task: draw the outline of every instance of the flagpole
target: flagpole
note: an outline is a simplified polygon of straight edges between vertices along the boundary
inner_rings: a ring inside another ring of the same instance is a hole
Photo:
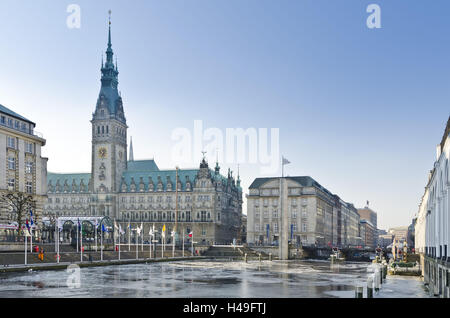
[[[136,227],[136,259],[138,259],[138,232]]]
[[[128,238],[128,242],[129,252],[130,250],[131,234],[131,225],[129,221],[128,231],[129,233]]]
[[[120,247],[121,243],[121,229],[119,226],[119,235],[118,240],[119,238],[118,243],[118,257],[120,261],[120,249],[121,245]]]
[[[83,240],[82,233],[82,223],[81,221],[80,228],[80,249],[81,263],[83,260],[83,243],[82,238]]]
[[[56,220],[57,228],[58,232],[57,230],[57,263],[59,264],[60,253],[59,252],[59,244],[60,240],[59,237],[60,233],[59,228],[58,217]]]
[[[26,232],[24,232],[25,244],[25,259],[24,261],[26,266],[27,264],[27,239]]]
[[[97,238],[98,222],[97,218],[96,220],[95,223],[95,249],[96,253],[98,251]]]
[[[76,225],[77,231],[77,247],[76,252],[78,252],[79,246],[79,218],[78,220],[78,224]]]
[[[192,229],[192,238],[191,242],[192,250],[192,254],[194,257],[194,249],[193,244],[194,240],[193,231]]]
[[[101,228],[101,261],[103,261],[103,228]]]
[[[184,257],[184,238],[185,234],[184,232],[184,228],[182,226],[182,257]]]
[[[33,224],[31,224],[30,231],[30,252],[32,255],[32,250],[33,242],[32,244],[33,232]]]
[[[142,235],[141,240],[141,250],[143,253],[144,249],[144,240],[143,242],[144,237],[144,233],[143,229],[144,230],[143,226],[143,222],[141,222],[141,231]]]

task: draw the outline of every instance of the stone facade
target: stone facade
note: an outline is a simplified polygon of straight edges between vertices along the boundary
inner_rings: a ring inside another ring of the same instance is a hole
[[[429,285],[429,290],[435,295],[439,295],[442,297],[450,297],[450,186],[450,174],[449,170],[450,148],[450,117],[447,124],[441,143],[437,146],[436,153],[436,160],[433,167],[428,176],[428,182],[425,188],[425,192],[422,198],[416,218],[415,227],[415,252],[420,254],[424,282]]]
[[[37,207],[34,213],[34,220],[38,223],[42,215],[47,189],[46,183],[47,175],[47,158],[43,158],[41,154],[41,148],[46,145],[46,140],[38,133],[34,131],[36,124],[20,115],[1,105],[0,106],[0,192],[14,191],[32,195],[36,201]],[[0,225],[5,227],[15,222],[15,216],[13,212],[3,208],[0,212]],[[11,234],[6,232],[10,230],[0,229],[0,234]],[[23,221],[30,216],[26,214]]]
[[[287,199],[285,205],[288,215],[288,236],[293,244],[300,244],[304,246],[347,246],[356,245],[360,242],[359,233],[359,217],[353,205],[345,202],[327,190],[310,177],[287,177]],[[247,243],[252,244],[274,245],[279,243],[281,224],[280,201],[280,178],[258,178],[251,184],[247,198]]]

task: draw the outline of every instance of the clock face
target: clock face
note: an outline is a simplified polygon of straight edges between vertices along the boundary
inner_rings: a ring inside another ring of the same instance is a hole
[[[106,158],[107,154],[107,149],[105,147],[101,147],[100,149],[99,147],[98,153],[99,157],[103,159]]]

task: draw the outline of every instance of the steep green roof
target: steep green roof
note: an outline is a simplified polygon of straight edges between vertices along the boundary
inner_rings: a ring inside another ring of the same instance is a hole
[[[128,170],[123,173],[123,179],[127,186],[127,192],[131,191],[130,190],[130,186],[133,180],[136,185],[136,192],[140,191],[139,190],[139,185],[141,181],[141,177],[144,185],[144,191],[148,191],[149,185],[149,177],[151,177],[156,191],[158,183],[158,177],[160,177],[163,188],[163,192],[167,190],[167,176],[172,184],[172,191],[175,191],[176,170],[138,171],[130,171]],[[180,191],[185,191],[186,187],[187,176],[193,188],[194,182],[197,176],[199,169],[186,170],[180,169],[178,171],[178,177],[181,184],[181,188]],[[121,188],[122,190],[122,183]]]
[[[141,171],[159,171],[158,167],[153,159],[149,159],[151,160],[142,160],[132,161],[128,161],[127,166],[127,171],[136,171],[134,172]]]
[[[88,192],[88,186],[91,175],[90,173],[53,173],[49,172],[47,175],[47,184],[52,186],[56,186],[59,180],[59,184],[62,188],[62,191],[64,191],[64,186],[67,180],[68,192],[72,192],[74,190],[77,192],[80,191],[80,185],[82,180],[85,187],[84,192]],[[75,183],[76,189],[71,189],[74,181]]]

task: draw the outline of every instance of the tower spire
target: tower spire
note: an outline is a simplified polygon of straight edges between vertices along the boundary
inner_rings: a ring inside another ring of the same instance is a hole
[[[133,147],[132,138],[130,135],[130,148],[129,153],[130,151],[129,157],[129,161],[134,161]]]

